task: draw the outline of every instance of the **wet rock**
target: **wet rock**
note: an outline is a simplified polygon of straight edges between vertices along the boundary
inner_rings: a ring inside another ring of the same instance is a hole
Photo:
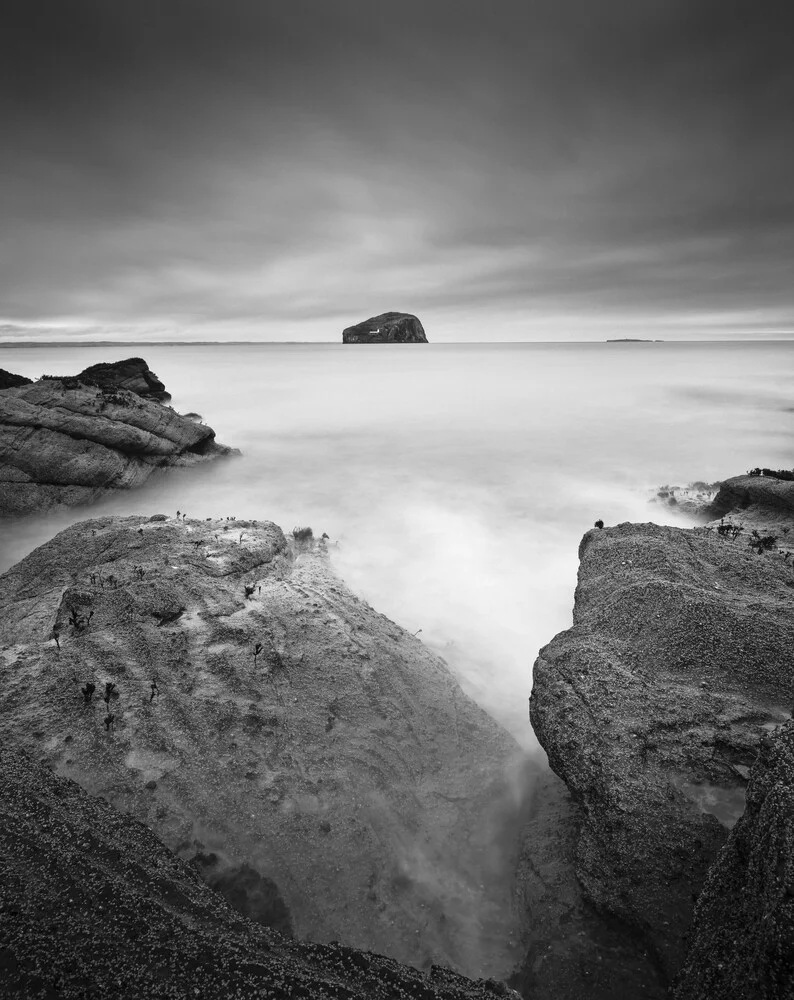
[[[576,870],[586,893],[599,910],[620,918],[649,943],[667,977],[674,975],[683,959],[693,902],[701,890],[709,868],[743,810],[747,768],[753,763],[766,728],[786,718],[794,697],[790,652],[794,642],[794,596],[788,585],[791,569],[778,557],[759,555],[710,533],[649,525],[624,524],[587,533],[582,541],[573,627],[555,637],[540,653],[535,665],[531,710],[533,726],[555,772],[566,782],[581,810]]]
[[[762,744],[747,792],[747,807],[710,872],[695,909],[691,946],[674,992],[675,1000],[735,1000],[742,997],[757,1000],[789,1000],[794,994],[794,723],[788,722]]]

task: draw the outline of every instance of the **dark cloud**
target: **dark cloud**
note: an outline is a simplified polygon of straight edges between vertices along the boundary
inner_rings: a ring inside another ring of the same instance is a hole
[[[790,276],[794,254],[794,145],[790,18],[785,4],[698,0],[403,1],[138,0],[134,3],[13,1],[4,5],[5,52],[0,64],[0,321],[108,330],[133,328],[278,337],[283,329],[336,338],[338,320],[393,307],[420,310],[429,327],[454,313],[457,336],[488,336],[481,317],[531,317],[551,330],[556,320],[693,323],[713,330],[784,331],[794,310]]]

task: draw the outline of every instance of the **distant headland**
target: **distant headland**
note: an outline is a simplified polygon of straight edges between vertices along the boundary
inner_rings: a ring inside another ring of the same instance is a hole
[[[612,339],[607,339],[606,343],[655,343],[664,342],[663,340],[659,339],[637,338],[616,338]]]

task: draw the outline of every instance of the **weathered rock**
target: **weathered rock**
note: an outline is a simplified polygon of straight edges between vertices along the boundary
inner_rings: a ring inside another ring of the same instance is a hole
[[[396,312],[386,312],[343,330],[343,343],[428,343],[422,324],[415,315]]]
[[[282,901],[272,912],[289,918],[297,936],[380,951],[423,968],[438,960],[470,974],[503,977],[521,956],[511,890],[520,842],[522,775],[512,771],[519,751],[512,738],[465,696],[444,664],[413,637],[359,600],[333,575],[323,542],[291,542],[271,523],[167,520],[101,518],[75,525],[36,550],[0,578],[0,645],[6,660],[0,679],[0,743],[21,744],[87,789],[141,820],[185,859],[214,853],[216,879],[246,897],[250,913],[267,914],[266,889]],[[106,707],[100,699],[107,681],[117,685]],[[81,690],[90,681],[96,689],[88,705]]]
[[[74,782],[58,776],[17,750],[0,745],[0,963],[4,996],[81,999],[87,997],[190,999],[204,997],[252,1000],[309,997],[319,1000],[393,1000],[396,996],[424,1000],[488,1000],[515,995],[499,982],[473,982],[437,966],[427,975],[383,957],[340,946],[296,942],[243,916],[203,882],[195,870],[166,849],[146,827],[87,793]]]
[[[752,771],[747,794],[747,806],[709,875],[696,907],[689,953],[674,993],[676,1000],[790,1000],[794,995],[794,723],[789,722],[761,743],[759,758]]]
[[[729,478],[723,482],[716,496],[705,512],[713,519],[730,517],[731,521],[751,529],[756,526],[760,529],[781,530],[794,526],[794,481],[779,480],[771,477],[746,475]]]
[[[91,502],[113,490],[132,488],[143,483],[156,468],[192,464],[232,452],[216,443],[213,429],[181,416],[171,408],[123,389],[105,389],[70,379],[44,379],[32,384],[3,391],[0,397],[0,514],[23,514],[61,504],[71,505]]]
[[[90,366],[75,376],[81,382],[107,389],[126,389],[142,397],[165,401],[171,398],[164,385],[149,368],[145,360],[140,358],[131,358],[125,360],[109,363],[101,363]]]
[[[682,961],[693,901],[733,822],[743,811],[746,779],[765,729],[785,718],[794,700],[791,652],[794,642],[792,574],[789,566],[776,554],[761,555],[711,533],[650,525],[625,524],[588,532],[582,541],[573,628],[556,636],[536,660],[531,705],[531,720],[553,768],[565,781],[582,809],[577,872],[588,896],[600,910],[620,918],[647,938],[668,977],[674,975]]]
[[[30,384],[32,380],[24,376],[14,374],[0,368],[0,390],[4,390],[10,388],[15,388],[23,385]]]

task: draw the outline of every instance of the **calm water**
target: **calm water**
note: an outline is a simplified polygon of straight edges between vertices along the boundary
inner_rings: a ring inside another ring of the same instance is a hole
[[[607,524],[631,519],[675,523],[674,513],[648,502],[648,490],[660,484],[724,478],[755,466],[792,467],[794,343],[656,344],[390,345],[363,347],[335,345],[143,346],[136,348],[0,348],[0,367],[29,376],[73,373],[96,361],[141,355],[164,382],[180,412],[198,411],[216,430],[219,441],[241,448],[243,457],[192,470],[176,470],[98,507],[20,521],[4,529],[0,565],[4,568],[72,521],[102,513],[187,512],[189,517],[233,516],[274,520],[287,530],[305,524],[339,542],[333,556],[343,578],[376,607],[437,648],[459,674],[466,690],[530,746],[527,710],[532,664],[538,648],[570,623],[579,537],[600,516]]]

